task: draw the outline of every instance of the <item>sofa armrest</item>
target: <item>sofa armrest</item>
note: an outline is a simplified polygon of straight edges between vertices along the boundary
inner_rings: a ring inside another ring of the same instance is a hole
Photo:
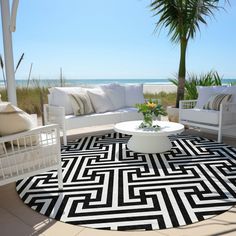
[[[0,137],[0,145],[2,148],[0,155],[0,186],[12,182],[16,181],[20,179],[34,175],[53,169],[57,168],[58,172],[59,189],[63,189],[62,176],[61,163],[60,140],[59,127],[55,124],[50,125],[37,127],[30,130],[21,132],[14,134]]]
[[[66,130],[65,112],[65,111],[64,107],[60,107],[54,106],[48,104],[44,104],[44,120],[45,124],[58,124],[60,129],[62,130],[63,134],[63,141],[64,145],[67,145]]]
[[[60,107],[54,106],[48,104],[44,104],[44,119],[45,125],[52,124],[58,124],[61,129],[65,128],[65,111],[64,107]]]
[[[15,134],[8,135],[0,137],[0,143],[12,142],[10,141],[15,140],[21,139],[28,138],[32,136],[33,138],[35,135],[42,134],[47,134],[55,132],[57,135],[58,125],[54,124],[50,124],[52,125],[40,126],[36,127],[29,130],[20,132]],[[36,146],[35,143],[34,146]]]
[[[182,109],[190,109],[195,107],[197,102],[197,100],[182,100],[181,99],[179,108]]]
[[[236,113],[236,103],[227,103],[229,104],[224,104],[222,107],[222,111],[225,112],[229,112]]]

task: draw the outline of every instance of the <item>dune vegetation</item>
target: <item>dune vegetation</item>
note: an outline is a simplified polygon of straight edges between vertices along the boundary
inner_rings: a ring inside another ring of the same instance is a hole
[[[24,87],[17,87],[16,92],[17,92],[18,106],[20,108],[26,112],[30,114],[34,114],[35,113],[39,115],[37,116],[41,116],[42,114],[43,108],[43,104],[48,102],[47,101],[48,88],[44,87],[32,87],[28,88]],[[5,89],[0,89],[0,92],[2,101],[7,101],[7,94]]]
[[[145,93],[144,95],[145,99],[150,99],[148,98],[155,99],[160,99],[161,103],[164,107],[170,106],[174,106],[175,104],[177,94],[175,92],[169,93],[167,93],[163,91],[162,92],[156,93],[155,94],[151,93]]]

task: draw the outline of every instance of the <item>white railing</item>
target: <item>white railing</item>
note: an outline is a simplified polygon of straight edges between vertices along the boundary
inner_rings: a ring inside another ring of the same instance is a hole
[[[180,100],[180,104],[179,108],[182,109],[190,109],[195,107],[197,102],[197,100],[182,100],[181,102]]]

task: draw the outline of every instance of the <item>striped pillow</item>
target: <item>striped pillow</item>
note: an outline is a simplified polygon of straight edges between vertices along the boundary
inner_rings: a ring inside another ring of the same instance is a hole
[[[74,93],[73,94],[69,94],[71,101],[71,103],[73,110],[75,116],[83,115],[93,113],[94,111],[94,110],[91,103],[89,96],[87,93],[82,93],[78,94]]]
[[[221,104],[225,104],[229,102],[230,102],[232,95],[230,94],[215,94],[213,95],[209,98],[207,102],[203,107],[203,109],[212,110],[220,110],[220,106]]]

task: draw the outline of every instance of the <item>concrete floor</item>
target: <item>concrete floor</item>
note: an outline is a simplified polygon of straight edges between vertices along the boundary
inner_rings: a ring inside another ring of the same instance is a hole
[[[25,236],[29,235],[60,236],[77,236],[75,235],[84,236],[119,236],[144,236],[159,235],[183,236],[196,235],[200,236],[219,235],[236,235],[236,207],[233,207],[227,212],[211,219],[183,227],[163,230],[140,232],[130,232],[110,231],[96,230],[67,224],[50,219],[34,211],[22,203],[21,199],[18,196],[15,189],[15,182],[1,187],[0,188],[0,236]],[[84,136],[92,134],[100,134],[110,132],[113,126],[105,126],[103,127],[96,127],[77,130],[70,132],[70,139],[80,136]],[[216,139],[216,136],[206,134],[191,130],[187,130],[185,133],[196,135],[200,135],[212,139]],[[226,138],[222,141],[232,146],[236,147],[236,139]]]

